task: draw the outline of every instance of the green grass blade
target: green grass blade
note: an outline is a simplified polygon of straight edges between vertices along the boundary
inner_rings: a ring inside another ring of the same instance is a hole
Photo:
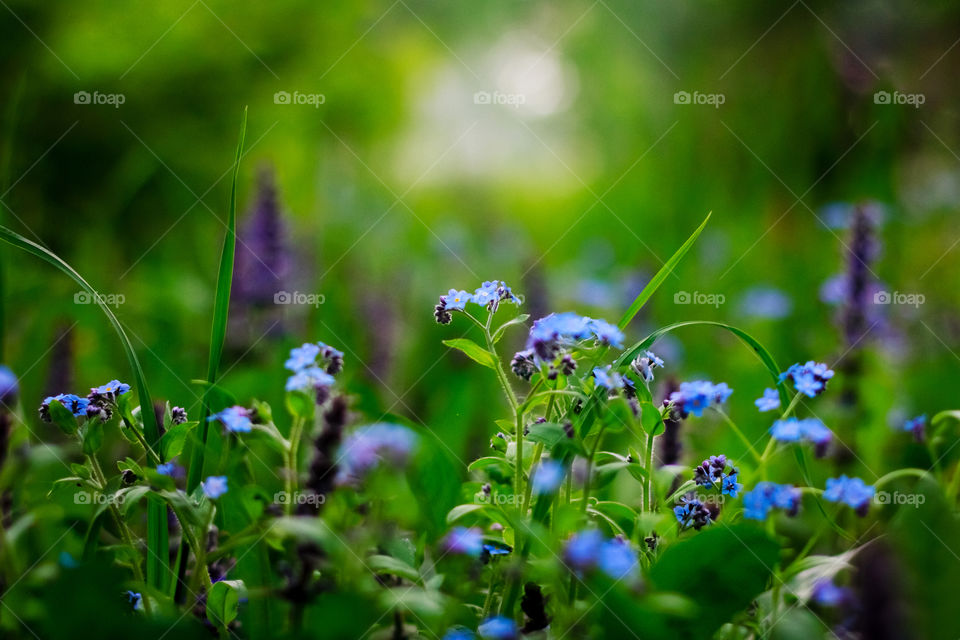
[[[243,149],[247,119],[247,111],[245,107],[243,115],[233,171],[227,228],[220,260],[211,333],[207,374],[207,382],[211,385],[215,385],[225,340],[233,275],[236,241],[237,193],[239,169]],[[209,391],[204,392],[199,425],[200,446],[194,447],[191,458],[187,486],[188,492],[193,490],[199,483],[202,477],[206,446],[209,430],[208,418],[210,414]]]
[[[653,294],[673,271],[695,242],[706,226],[713,212],[710,212],[702,223],[675,253],[668,260],[639,294],[624,314],[618,323],[619,329],[624,329],[646,303]]]
[[[27,252],[56,267],[70,277],[90,295],[104,313],[120,339],[134,375],[136,387],[141,406],[141,414],[144,426],[144,435],[147,441],[155,451],[160,451],[159,443],[160,435],[152,401],[143,371],[131,342],[119,321],[95,289],[70,265],[54,253],[5,227],[0,225],[0,240]],[[151,586],[160,590],[168,575],[167,560],[167,540],[168,536],[166,510],[163,503],[151,499],[148,503],[148,527],[147,582]]]
[[[781,402],[784,407],[789,405],[790,397],[785,384],[778,379],[781,370],[772,355],[763,345],[747,332],[725,323],[713,321],[683,321],[663,327],[655,331],[639,342],[624,351],[616,362],[615,367],[625,366],[641,352],[647,349],[661,336],[678,328],[697,325],[718,327],[732,333],[753,350],[770,374],[781,397]]]

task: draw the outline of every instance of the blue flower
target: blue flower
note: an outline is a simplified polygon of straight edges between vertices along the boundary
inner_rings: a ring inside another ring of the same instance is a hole
[[[777,409],[781,406],[780,395],[776,389],[766,388],[764,391],[763,396],[755,401],[755,404],[760,412],[764,412]]]
[[[796,515],[799,509],[801,497],[799,490],[790,485],[780,485],[770,482],[759,482],[754,489],[743,494],[744,517],[748,519],[761,520],[766,519],[770,511],[775,508],[782,509],[790,515]]]
[[[160,463],[156,468],[157,473],[161,475],[171,476],[171,477],[175,475],[178,466],[174,462]]]
[[[568,566],[576,570],[581,571],[595,567],[598,563],[604,541],[603,536],[598,530],[591,529],[575,533],[566,541],[564,548],[564,559]]]
[[[228,485],[227,476],[210,476],[201,483],[203,493],[207,498],[215,500],[228,492]]]
[[[289,357],[284,366],[289,370],[296,372],[315,365],[317,357],[320,352],[320,346],[313,343],[306,343],[301,346],[291,349]]]
[[[690,382],[682,382],[678,391],[671,393],[669,400],[685,414],[692,414],[698,417],[702,416],[704,410],[711,406],[724,403],[733,392],[726,383],[714,384],[708,381],[694,381]]]
[[[832,432],[819,420],[815,418],[809,418],[801,420],[792,417],[784,420],[779,420],[774,423],[770,430],[772,437],[781,442],[792,442],[805,441],[814,444],[817,456],[821,457],[825,454],[832,439]]]
[[[480,306],[486,306],[500,299],[497,292],[498,286],[498,281],[487,281],[482,284],[482,286],[476,289],[470,301]]]
[[[776,420],[770,429],[770,433],[773,438],[781,442],[795,442],[800,440],[802,436],[802,430],[800,421],[796,418],[792,417],[785,420]]]
[[[694,494],[690,493],[683,496],[678,500],[678,504],[674,508],[674,514],[682,529],[691,528],[699,530],[711,522],[712,517],[710,511],[702,501],[697,498]]]
[[[472,296],[468,292],[461,290],[450,289],[444,300],[445,308],[448,310],[464,310],[467,302],[472,300]]]
[[[664,363],[663,359],[657,356],[652,351],[647,351],[637,356],[631,363],[632,370],[643,380],[648,383],[654,380],[653,368],[657,367],[664,368]]]
[[[924,433],[927,422],[927,415],[924,414],[908,420],[901,426],[903,431],[912,433],[917,442],[922,442],[924,438]]]
[[[597,386],[611,390],[623,388],[624,382],[622,378],[618,372],[612,371],[612,366],[608,365],[607,366],[594,368],[592,372]]]
[[[736,498],[742,489],[743,485],[737,482],[738,478],[738,473],[731,473],[723,479],[721,493],[729,496],[733,498]]]
[[[483,549],[484,553],[490,556],[505,555],[511,554],[511,549],[505,545],[501,546],[497,544],[487,543],[483,543]]]
[[[128,590],[125,594],[134,611],[144,611],[143,599],[141,593],[135,592]]]
[[[830,579],[822,579],[817,581],[814,585],[811,596],[812,601],[822,606],[829,607],[838,607],[850,603],[853,598],[853,594],[849,589],[835,585]]]
[[[49,405],[51,401],[56,400],[76,417],[81,417],[86,415],[87,408],[90,404],[90,400],[73,394],[60,394],[45,398],[41,404],[40,411],[41,418],[46,422],[50,422],[49,411]]]
[[[827,480],[823,498],[827,501],[846,504],[853,508],[860,516],[866,515],[870,502],[875,494],[875,487],[865,484],[861,478],[850,478],[842,474],[839,478],[832,478]]]
[[[286,391],[314,391],[322,387],[330,387],[336,380],[329,374],[316,366],[311,366],[295,373],[288,378],[285,387]]]
[[[617,327],[602,319],[587,319],[589,328],[598,342],[606,346],[611,346],[622,349],[624,337],[623,332]]]
[[[634,572],[638,565],[637,555],[631,547],[628,542],[618,537],[605,542],[600,549],[599,558],[599,568],[613,579],[619,580]]]
[[[468,630],[460,628],[454,628],[447,631],[441,640],[474,640],[476,636],[474,633]]]
[[[95,388],[93,390],[102,395],[114,398],[129,392],[131,388],[129,384],[123,383],[118,380],[113,380],[105,384]]]
[[[570,312],[551,314],[534,322],[525,347],[534,351],[541,360],[552,360],[562,348],[592,337],[601,344],[621,348],[624,337],[622,332],[615,326],[603,320],[593,319]]]
[[[780,380],[791,380],[794,384],[796,390],[812,398],[824,391],[828,380],[834,376],[834,372],[825,364],[816,362],[811,360],[802,365],[798,363],[793,365],[785,372],[780,375]]]
[[[252,424],[249,411],[241,406],[232,406],[208,417],[208,421],[218,420],[231,432],[244,433],[252,431]]]
[[[291,349],[289,358],[285,363],[285,368],[296,373],[308,371],[320,370],[331,376],[339,373],[343,365],[343,352],[321,342],[316,343],[306,343],[301,346]],[[291,376],[291,380],[297,376]]]
[[[532,484],[532,492],[536,495],[541,495],[552,494],[558,489],[564,478],[565,474],[565,468],[559,461],[548,459],[540,462],[533,475]]]
[[[341,484],[359,481],[383,461],[398,467],[404,465],[411,454],[417,442],[417,435],[407,427],[389,423],[377,423],[355,429],[341,445],[339,469],[336,481]]]
[[[18,380],[11,370],[7,366],[0,365],[0,404],[10,408],[15,404],[19,393],[19,385]]]
[[[478,632],[483,640],[514,640],[519,637],[515,622],[510,618],[503,616],[496,616],[486,619],[478,628]]]
[[[484,547],[482,533],[478,528],[455,527],[447,535],[444,541],[444,546],[447,551],[451,553],[478,557],[482,554]]]
[[[810,373],[799,374],[794,379],[795,390],[811,398],[815,397],[824,387],[824,383],[817,379]]]

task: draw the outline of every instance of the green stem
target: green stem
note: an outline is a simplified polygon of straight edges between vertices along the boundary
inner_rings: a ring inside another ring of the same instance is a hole
[[[594,457],[600,446],[606,425],[602,425],[599,431],[593,448],[588,457],[587,461],[585,479],[583,493],[583,500],[581,506],[581,512],[585,514],[589,497],[593,466]]]
[[[529,475],[532,480],[537,465],[542,455],[544,446],[542,442],[537,442],[534,447]],[[525,515],[529,509],[532,491],[532,482],[528,482],[525,489],[522,505],[521,515]]]
[[[655,437],[653,433],[649,433],[647,437],[646,463],[645,467],[647,475],[644,492],[645,508],[645,512],[653,512],[652,482],[653,472],[653,453]]]
[[[757,462],[761,462],[761,456],[756,451],[752,443],[726,413],[718,407],[714,409],[723,419],[731,429],[745,445],[747,447],[747,451],[752,455]]]
[[[293,513],[294,497],[294,493],[298,486],[298,469],[299,463],[298,459],[299,445],[305,421],[300,417],[296,417],[291,428],[289,444],[287,451],[285,487],[287,500],[285,504],[285,510],[288,516]]]

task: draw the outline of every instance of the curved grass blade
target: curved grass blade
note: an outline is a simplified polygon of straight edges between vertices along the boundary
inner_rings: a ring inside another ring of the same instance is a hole
[[[619,321],[617,326],[621,329],[625,328],[676,267],[698,238],[706,226],[713,212],[710,212],[701,224],[676,252],[672,255],[635,299]]]
[[[134,375],[136,388],[142,409],[141,414],[144,426],[144,435],[146,440],[155,451],[160,451],[159,443],[160,437],[159,428],[153,408],[153,404],[142,368],[130,340],[119,321],[97,291],[70,265],[54,253],[5,227],[0,225],[0,240],[33,255],[54,266],[69,276],[88,293],[104,313],[119,337]],[[148,502],[147,571],[147,581],[150,586],[161,589],[167,577],[168,535],[166,509],[162,503],[152,499]]]
[[[635,358],[638,353],[647,349],[661,336],[676,329],[687,326],[701,325],[719,327],[734,334],[754,352],[770,374],[780,395],[782,406],[789,406],[790,398],[786,385],[779,378],[781,370],[773,357],[767,349],[747,332],[722,322],[693,320],[675,323],[658,329],[639,342],[624,351],[615,363],[614,367],[622,367]]]
[[[237,191],[239,168],[243,149],[247,119],[247,109],[244,108],[238,144],[234,163],[226,234],[221,252],[211,332],[206,382],[215,386],[226,335],[236,245]],[[187,487],[188,492],[193,491],[199,483],[203,472],[206,445],[209,433],[210,393],[209,389],[204,392],[199,425],[200,447],[194,447],[191,456]]]
[[[207,386],[203,394],[201,411],[196,444],[192,444],[186,491],[191,492],[198,486],[203,475],[209,432],[210,405],[222,355],[226,334],[236,246],[236,227],[237,191],[240,161],[242,156],[247,120],[247,107],[243,113],[233,170],[227,227],[220,259],[214,305],[206,382]],[[175,601],[179,603],[185,600],[185,574],[189,550],[184,539],[178,552],[174,574],[177,578],[172,587]]]

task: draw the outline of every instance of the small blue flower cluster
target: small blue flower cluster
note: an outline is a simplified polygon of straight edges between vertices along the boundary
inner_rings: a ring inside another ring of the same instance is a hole
[[[159,464],[156,468],[157,474],[168,476],[174,478],[179,478],[185,476],[185,469],[172,461]]]
[[[663,359],[659,357],[651,351],[645,351],[634,359],[631,363],[631,368],[644,382],[651,383],[654,379],[653,369],[657,367],[663,368],[665,363]]]
[[[718,456],[711,456],[694,469],[694,480],[697,485],[707,487],[719,487],[722,494],[736,498],[743,485],[738,482],[738,468],[728,464],[727,458],[722,454]]]
[[[673,510],[676,518],[682,529],[693,528],[697,531],[701,529],[712,521],[714,516],[708,506],[693,493],[689,493],[678,498],[678,502]]]
[[[671,393],[668,400],[685,415],[690,414],[700,417],[706,408],[724,403],[734,391],[725,383],[714,384],[708,381],[694,381],[690,382],[682,382],[678,391]]]
[[[566,471],[564,465],[556,460],[548,459],[540,462],[533,474],[531,488],[533,495],[547,495],[552,494],[558,490],[565,476]]]
[[[876,492],[873,486],[868,485],[860,478],[851,478],[841,474],[840,478],[832,478],[827,480],[823,498],[827,501],[846,504],[855,510],[858,515],[865,516],[869,508],[870,503]]]
[[[285,367],[294,373],[288,379],[286,385],[286,391],[299,391],[308,392],[313,391],[317,392],[318,403],[322,403],[326,398],[328,389],[334,382],[334,376],[342,370],[344,353],[321,342],[317,343],[306,343],[299,347],[293,348],[290,352],[290,356],[285,363]]]
[[[603,367],[595,367],[592,372],[596,386],[611,390],[622,389],[625,385],[625,378],[617,372],[613,370],[611,365],[607,365]]]
[[[834,372],[826,364],[809,361],[802,365],[798,363],[793,365],[785,372],[780,375],[780,381],[788,380],[792,381],[797,392],[802,393],[811,398],[815,397],[825,390],[827,382],[834,376]]]
[[[617,327],[602,319],[594,319],[571,312],[551,314],[534,322],[528,337],[526,348],[532,351],[542,361],[552,361],[562,349],[584,340],[593,339],[605,346],[623,347],[624,335]]]
[[[89,394],[85,398],[72,394],[61,394],[47,397],[43,400],[39,409],[39,415],[44,422],[50,422],[49,409],[50,402],[55,400],[65,407],[76,417],[98,418],[104,422],[110,419],[117,401],[118,397],[130,391],[130,385],[117,380],[113,380],[103,385],[92,388]]]
[[[602,346],[622,347],[624,335],[617,327],[602,319],[594,319],[571,312],[551,314],[534,322],[529,334],[524,350],[517,352],[511,362],[511,368],[516,375],[525,380],[529,380],[542,363],[549,363],[548,377],[555,380],[558,374],[571,375],[576,368],[576,362],[566,350],[579,342],[592,339]],[[622,388],[624,384],[619,374],[610,372],[610,366],[603,369],[594,369],[593,373],[597,380],[597,384],[609,388]]]
[[[252,431],[252,422],[250,416],[250,411],[243,407],[239,406],[232,406],[208,417],[208,421],[220,421],[229,432],[240,433],[246,433]]]
[[[128,602],[132,607],[134,611],[144,611],[143,599],[141,593],[129,590],[125,592]]]
[[[766,388],[764,391],[763,396],[755,401],[755,404],[760,412],[765,412],[777,409],[781,406],[781,402],[779,393],[776,389]]]
[[[753,490],[745,493],[743,497],[744,517],[748,519],[765,520],[771,510],[775,508],[784,510],[788,515],[793,516],[798,513],[801,501],[801,492],[792,485],[781,485],[770,482],[759,482]]]
[[[902,431],[912,433],[916,442],[922,442],[924,439],[927,422],[927,415],[924,414],[908,420],[901,427]]]
[[[485,308],[492,312],[496,312],[501,302],[505,302],[520,305],[522,301],[519,296],[513,294],[511,289],[504,281],[495,280],[485,282],[471,294],[463,290],[450,289],[446,295],[441,295],[434,311],[436,321],[441,324],[448,324],[452,321],[451,311],[465,311],[466,303],[472,303]]]
[[[806,441],[814,444],[816,454],[819,458],[825,455],[833,436],[832,432],[819,419],[809,418],[798,420],[795,416],[787,419],[775,421],[770,430],[771,437],[780,442],[795,442]]]
[[[454,527],[447,535],[444,539],[443,546],[448,553],[478,557],[483,553],[484,548],[482,532],[479,528],[473,527]]]
[[[636,572],[639,566],[637,556],[628,541],[619,536],[606,540],[601,532],[591,528],[574,534],[565,543],[563,556],[565,561],[570,568],[578,572],[583,572],[598,569],[613,579],[619,580],[627,577]]]
[[[341,445],[339,468],[336,480],[337,484],[346,484],[360,481],[383,460],[395,466],[403,466],[415,448],[417,441],[417,435],[407,427],[390,423],[377,423],[355,429]]]

